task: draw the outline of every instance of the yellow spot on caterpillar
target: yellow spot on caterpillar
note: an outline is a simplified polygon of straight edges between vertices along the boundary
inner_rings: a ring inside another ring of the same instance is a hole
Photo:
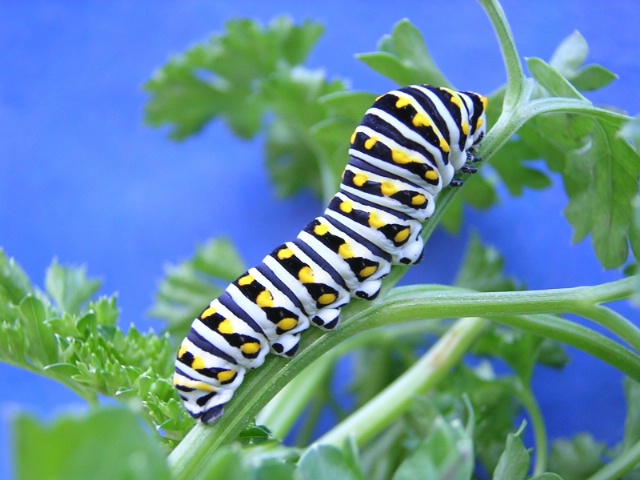
[[[356,186],[361,187],[367,182],[367,178],[365,175],[361,174],[356,174],[353,178],[353,182]]]
[[[254,280],[253,276],[252,276],[249,274],[246,275],[238,279],[238,284],[241,286],[245,286],[251,284]]]
[[[395,235],[394,240],[397,243],[401,243],[407,240],[408,237],[410,233],[410,229],[408,227],[406,228],[405,228],[400,231]]]
[[[342,201],[339,207],[341,211],[348,214],[352,212],[353,208],[353,204],[349,202],[345,201]]]
[[[399,150],[392,150],[392,158],[395,163],[401,164],[405,164],[410,163],[414,161],[407,153]]]
[[[278,259],[283,260],[293,257],[294,255],[293,251],[290,248],[286,247],[281,249],[277,252],[277,255]]]
[[[391,196],[395,194],[398,190],[396,186],[392,183],[388,181],[386,181],[381,184],[381,191],[384,196]]]
[[[308,266],[303,266],[298,273],[298,279],[303,283],[314,283],[314,276],[312,271],[310,267]]]
[[[377,270],[377,266],[368,266],[364,268],[359,272],[360,277],[366,278],[374,274]]]
[[[350,139],[350,144],[354,144],[356,139],[357,133],[358,132],[354,131],[351,136]]]
[[[462,130],[465,135],[468,135],[469,133],[469,125],[466,121],[462,123]]]
[[[369,137],[364,143],[364,145],[365,149],[370,150],[374,147],[378,140],[374,137]]]
[[[201,357],[196,356],[193,361],[191,365],[192,368],[196,370],[200,370],[206,368],[206,365],[204,361]]]
[[[201,319],[205,319],[215,314],[216,312],[216,310],[212,307],[208,307],[208,308],[204,310],[200,316]]]
[[[184,345],[180,347],[178,354],[178,358],[182,358],[183,357],[186,352],[187,354],[188,349],[186,345]]]
[[[256,303],[258,306],[262,308],[273,307],[273,297],[269,291],[268,290],[264,290],[257,296]]]
[[[346,259],[353,258],[354,254],[350,247],[347,243],[345,243],[340,246],[338,250],[338,254],[343,258]]]
[[[322,236],[327,234],[329,230],[327,226],[322,224],[321,224],[314,226],[314,233],[319,236]]]
[[[426,197],[424,195],[420,194],[414,196],[411,201],[412,205],[417,206],[423,205],[426,201]]]
[[[428,170],[424,175],[427,180],[434,181],[438,180],[439,176],[437,171],[435,170]]]
[[[385,226],[385,224],[379,217],[375,212],[370,212],[369,215],[368,221],[369,225],[373,228],[378,229],[384,226]]]
[[[483,124],[484,123],[482,118],[478,118],[478,120],[476,124],[476,130],[479,130]]]
[[[217,373],[217,378],[219,382],[223,383],[228,382],[234,379],[237,373],[238,372],[236,372],[232,370],[226,370]]]
[[[335,294],[331,293],[325,293],[319,297],[317,301],[322,305],[328,305],[334,302],[335,302],[336,298],[337,298]]]
[[[400,97],[396,102],[395,106],[399,109],[409,105],[411,105],[411,101],[409,99],[402,97]]]
[[[447,141],[443,138],[441,138],[440,141],[440,148],[443,152],[448,153],[450,152],[450,147]]]
[[[418,113],[413,117],[412,122],[415,127],[427,127],[431,125],[429,118],[425,115],[421,113]]]
[[[451,103],[455,104],[458,108],[461,108],[462,104],[462,102],[461,100],[455,93],[451,92],[449,93],[453,93],[452,97],[451,98]]]
[[[210,392],[214,392],[215,388],[210,385],[200,381],[196,381],[179,377],[174,375],[173,380],[173,385],[176,386],[183,386],[183,387],[196,389],[202,391]]]
[[[486,109],[488,105],[488,98],[484,96],[480,96],[480,100],[483,106],[483,109],[487,110]]]
[[[260,344],[257,342],[248,342],[243,344],[240,348],[243,353],[249,355],[255,354],[255,353],[259,352],[260,348]]]
[[[296,327],[298,323],[297,319],[290,317],[288,317],[281,320],[277,323],[277,327],[282,330],[284,331],[288,331]]]
[[[232,323],[230,319],[224,319],[218,326],[218,332],[222,334],[232,334],[234,333],[234,329]]]

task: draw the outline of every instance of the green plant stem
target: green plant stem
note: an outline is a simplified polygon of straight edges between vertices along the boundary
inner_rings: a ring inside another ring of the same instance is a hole
[[[368,330],[346,340],[320,357],[304,371],[304,375],[298,375],[279,392],[256,417],[256,423],[268,426],[273,435],[279,438],[284,438],[289,432],[307,405],[316,397],[318,390],[322,388],[333,369],[337,359],[354,350],[382,342],[388,343],[390,340],[434,332],[430,324],[424,322],[410,324],[398,325],[393,328]]]
[[[619,479],[624,475],[640,464],[640,441],[638,441],[625,451],[586,480],[615,480]]]
[[[565,312],[584,308],[585,298],[596,303],[610,299],[632,298],[637,278],[631,277],[599,286],[523,292],[474,293],[457,289],[447,290],[424,286],[404,287],[393,290],[384,298],[371,303],[354,301],[344,311],[352,316],[339,330],[327,334],[314,328],[303,336],[301,352],[291,360],[271,356],[260,369],[248,372],[243,385],[228,405],[226,414],[213,426],[196,425],[169,457],[177,479],[189,479],[218,447],[232,441],[276,392],[307,366],[334,346],[362,331],[380,326],[440,318],[489,317],[507,323],[517,315]],[[567,322],[539,320],[535,317],[524,317],[520,322],[511,322],[517,327],[525,326],[530,331],[543,335],[550,332],[567,340],[575,346],[596,355],[640,381],[640,363],[638,357],[619,347],[606,348],[614,342],[604,343],[605,337],[594,332],[585,335],[586,329]]]
[[[497,36],[508,79],[504,99],[504,110],[510,110],[520,103],[522,95],[525,91],[525,77],[519,55],[507,20],[501,5],[495,0],[479,0],[490,20]]]
[[[638,352],[640,352],[640,330],[630,321],[621,315],[608,308],[601,305],[593,305],[586,304],[580,305],[570,311],[587,319],[589,319],[613,332],[626,342]]]
[[[295,439],[294,445],[301,447],[308,445],[312,437],[318,421],[324,407],[324,403],[327,399],[327,393],[323,392],[312,400],[308,414],[303,423],[300,427]]]
[[[612,366],[631,378],[640,379],[640,357],[607,337],[579,324],[566,320],[554,315],[536,314],[538,315],[510,316],[495,317],[492,319],[523,331],[539,335],[565,344],[586,352]]]
[[[304,375],[298,375],[277,394],[256,417],[256,423],[268,426],[274,436],[278,438],[284,438],[291,429],[303,410],[315,397],[320,388],[326,384],[328,378],[332,371],[337,356],[333,350],[321,357],[306,369]]]
[[[442,380],[445,375],[460,361],[472,343],[487,325],[487,321],[479,318],[465,318],[458,321],[407,371],[367,403],[320,438],[315,444],[330,444],[342,446],[349,437],[353,438],[357,445],[362,446],[406,411],[415,395],[427,391]]]
[[[525,386],[521,386],[519,390],[518,395],[524,406],[527,412],[533,428],[535,445],[534,449],[535,455],[535,463],[533,473],[533,477],[546,471],[548,451],[548,440],[545,423],[541,412],[535,397],[531,392],[529,388]]]

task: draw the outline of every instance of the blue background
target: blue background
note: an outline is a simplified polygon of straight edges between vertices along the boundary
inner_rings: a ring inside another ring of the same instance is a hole
[[[197,244],[212,236],[230,236],[249,265],[257,262],[275,245],[290,238],[323,207],[307,193],[287,203],[278,201],[262,167],[261,139],[250,143],[238,141],[220,124],[211,125],[203,134],[182,144],[170,143],[162,131],[146,128],[141,120],[146,97],[140,86],[173,54],[223,28],[224,21],[241,16],[267,21],[284,12],[298,21],[310,19],[325,23],[326,31],[310,60],[310,66],[350,80],[353,88],[381,93],[393,86],[352,57],[354,53],[373,51],[379,38],[399,20],[408,16],[423,33],[438,64],[457,87],[489,93],[505,81],[497,45],[483,10],[470,0],[385,2],[359,1],[252,1],[218,2],[192,1],[85,2],[4,0],[0,5],[0,245],[21,264],[36,284],[42,285],[44,272],[54,256],[66,264],[87,264],[90,273],[104,279],[103,293],[119,292],[122,326],[162,327],[145,316],[165,264],[189,257]],[[548,191],[529,192],[519,199],[504,198],[501,205],[487,213],[469,212],[461,239],[438,232],[428,246],[427,260],[409,274],[410,282],[452,282],[469,233],[474,230],[505,254],[507,271],[536,289],[592,284],[620,278],[620,272],[602,272],[588,241],[571,247],[571,230],[561,214],[567,202],[560,184]],[[602,64],[621,76],[615,85],[589,97],[597,103],[616,105],[634,115],[640,111],[638,45],[639,8],[636,1],[586,2],[578,0],[523,2],[512,0],[503,2],[522,56],[549,57],[559,42],[577,28],[588,40],[591,48],[589,61]],[[571,364],[561,373],[541,368],[534,382],[553,439],[586,430],[611,443],[621,439],[625,409],[620,375],[609,366],[573,350]],[[83,406],[71,392],[53,382],[5,365],[0,370],[0,474],[8,475],[10,458],[9,418],[17,409],[48,418]],[[633,319],[638,313],[624,303],[619,310]]]

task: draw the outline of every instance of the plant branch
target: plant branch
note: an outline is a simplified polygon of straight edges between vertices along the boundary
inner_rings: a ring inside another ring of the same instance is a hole
[[[535,445],[534,449],[535,455],[535,463],[533,471],[533,477],[546,471],[548,450],[548,440],[545,423],[543,417],[536,399],[529,389],[521,385],[518,391],[518,395],[528,413],[530,419],[532,424]]]
[[[625,474],[629,472],[640,463],[640,441],[638,441],[590,477],[588,480],[616,480],[622,478]]]
[[[348,308],[351,318],[337,331],[326,333],[316,329],[309,331],[303,336],[301,352],[291,360],[269,357],[261,369],[248,372],[243,385],[236,393],[233,400],[227,405],[227,412],[218,423],[209,427],[199,424],[190,432],[169,457],[177,479],[189,478],[218,447],[232,441],[276,392],[316,359],[336,345],[360,332],[379,326],[441,318],[492,317],[496,320],[573,344],[610,363],[635,379],[640,380],[640,359],[605,337],[578,325],[542,317],[516,317],[522,315],[565,312],[584,308],[585,298],[596,302],[600,299],[629,298],[634,294],[636,278],[631,277],[599,286],[523,292],[474,293],[460,289],[448,289],[419,286],[397,288],[382,299],[373,302],[353,301]]]
[[[357,445],[362,446],[406,411],[416,395],[426,392],[441,381],[447,374],[463,357],[472,343],[476,339],[488,322],[479,318],[466,318],[457,321],[414,365],[372,399],[315,442],[317,444],[332,444],[340,447],[351,436]]]
[[[522,96],[525,92],[525,77],[519,55],[512,35],[511,30],[501,5],[495,0],[478,0],[487,14],[492,24],[498,40],[502,54],[507,76],[507,82],[504,100],[504,110],[509,111],[515,108],[521,101]]]

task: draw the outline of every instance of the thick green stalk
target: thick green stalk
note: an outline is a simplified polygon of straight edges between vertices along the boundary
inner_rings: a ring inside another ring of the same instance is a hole
[[[358,446],[362,446],[406,411],[413,400],[414,396],[427,391],[442,380],[448,373],[463,357],[473,342],[487,324],[486,320],[478,318],[466,318],[458,321],[407,371],[371,400],[324,435],[315,443],[342,446],[347,439],[352,437]]]
[[[169,457],[177,479],[189,478],[218,447],[232,441],[277,391],[307,366],[334,346],[362,331],[380,326],[440,318],[487,317],[516,326],[549,337],[563,337],[565,341],[599,357],[640,381],[640,364],[637,357],[594,332],[586,336],[586,328],[558,321],[539,320],[535,317],[524,317],[520,322],[512,322],[516,315],[571,312],[584,309],[585,298],[595,303],[611,299],[630,298],[634,293],[636,278],[632,277],[600,286],[525,292],[474,293],[457,289],[447,290],[421,286],[396,288],[384,298],[370,304],[354,301],[350,307],[354,313],[350,320],[335,332],[327,333],[314,329],[303,335],[301,352],[290,361],[277,357],[269,357],[262,368],[248,373],[243,384],[227,407],[227,412],[218,423],[210,427],[196,425]]]
[[[331,372],[337,359],[354,350],[382,342],[387,343],[392,340],[415,335],[421,336],[430,333],[434,333],[434,329],[427,323],[422,323],[398,325],[392,328],[368,330],[346,340],[320,357],[304,371],[304,375],[298,375],[277,394],[256,417],[256,423],[266,425],[275,437],[284,438],[289,432],[295,422],[312,399],[316,398],[318,390],[324,386],[328,376]]]
[[[277,438],[284,438],[293,426],[309,402],[315,398],[318,391],[325,384],[332,370],[337,357],[332,350],[317,360],[305,370],[304,375],[298,375],[277,394],[256,417],[256,424],[268,426],[273,435]]]

